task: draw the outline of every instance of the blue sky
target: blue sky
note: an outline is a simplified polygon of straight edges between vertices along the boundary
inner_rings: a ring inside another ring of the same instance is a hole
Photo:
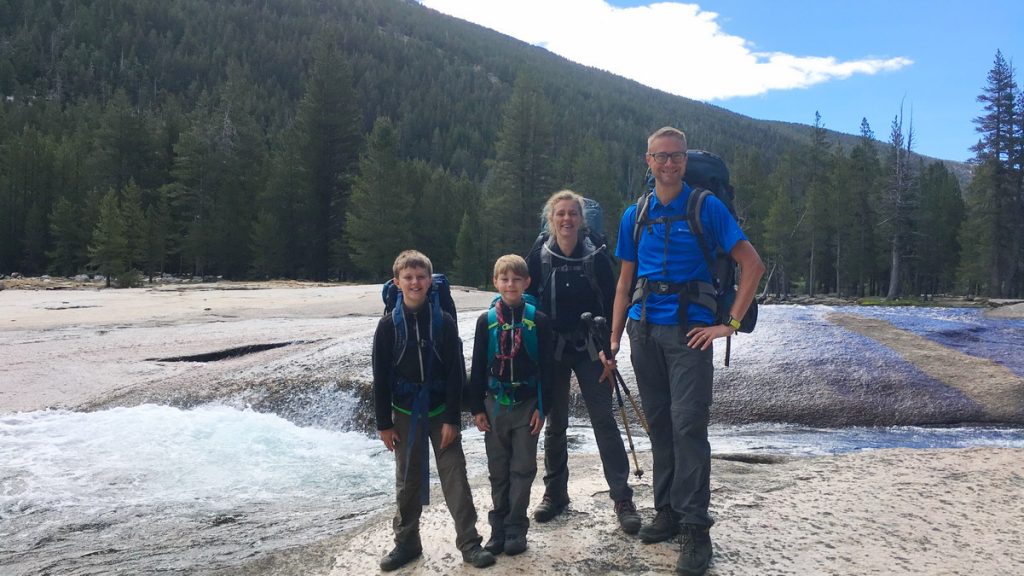
[[[1019,63],[1024,61],[1024,2],[1013,0],[706,0],[688,3],[627,0],[420,0],[421,4],[544,47],[567,58],[615,73],[672,93],[708,102],[754,118],[812,124],[817,110],[826,128],[858,135],[862,117],[867,118],[877,138],[886,141],[892,121],[903,105],[905,126],[912,118],[917,152],[938,158],[962,161],[972,157],[969,147],[979,140],[972,120],[983,112],[978,101],[998,48],[1018,72],[1018,85],[1023,85]]]

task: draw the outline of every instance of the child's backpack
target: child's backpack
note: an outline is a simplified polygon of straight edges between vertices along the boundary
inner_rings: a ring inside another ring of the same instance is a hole
[[[582,240],[583,246],[583,257],[567,266],[572,271],[579,271],[588,281],[598,301],[604,303],[604,296],[597,281],[594,263],[595,258],[607,258],[614,262],[603,228],[603,209],[598,201],[588,198],[583,198],[585,227]],[[546,297],[547,290],[552,281],[552,253],[549,246],[553,240],[549,230],[547,220],[542,212],[540,216],[541,230],[526,257],[535,252],[539,252],[541,265],[540,284],[538,291],[540,297],[539,301],[543,302]],[[552,319],[557,318],[557,310],[550,310]],[[576,260],[563,256],[558,257],[568,261]],[[609,315],[609,311],[605,311],[605,315]]]
[[[712,255],[699,216],[704,202],[708,195],[713,194],[724,204],[732,216],[736,218],[734,203],[735,193],[729,182],[729,171],[724,161],[713,153],[701,150],[689,150],[687,154],[687,162],[684,180],[692,189],[687,205],[687,222],[696,237],[712,276],[717,303],[716,318],[719,323],[726,323],[736,294],[736,284],[739,270],[735,261],[720,247]],[[634,242],[638,244],[643,227],[648,223],[647,215],[648,201],[654,189],[653,175],[648,171],[646,182],[646,191],[637,202],[637,217],[634,229]],[[741,332],[748,333],[754,330],[757,320],[757,303],[754,299],[741,322]]]
[[[455,319],[457,319],[457,310],[451,292],[449,281],[444,274],[436,273],[432,275],[432,283],[428,295],[429,302],[432,306],[439,307],[442,311],[447,312]],[[395,307],[402,293],[394,283],[393,279],[389,279],[382,287],[382,298],[384,305],[384,315],[390,313]]]
[[[495,392],[498,403],[508,406],[515,400],[515,387],[510,388],[498,379],[499,374],[494,372],[507,366],[511,368],[515,351],[512,356],[504,357],[498,355],[502,348],[500,340],[504,338],[511,338],[514,346],[513,350],[523,350],[534,364],[539,364],[539,350],[535,316],[538,308],[537,301],[532,295],[524,294],[524,313],[519,322],[513,323],[502,317],[500,305],[501,297],[497,296],[493,299],[487,312],[488,334],[488,385]],[[538,409],[543,413],[543,407],[541,401],[541,382],[540,375],[535,373],[525,381],[537,388]]]
[[[457,320],[457,311],[451,292],[450,285],[445,275],[434,273],[432,277],[432,281],[427,298],[431,313],[432,325],[431,345],[436,356],[440,358],[443,339],[443,319],[442,312],[446,312]],[[393,315],[395,326],[395,365],[399,362],[406,348],[407,331],[404,324],[405,320],[400,308],[401,292],[392,279],[386,282],[382,288],[382,299],[384,303],[384,316],[398,309]]]

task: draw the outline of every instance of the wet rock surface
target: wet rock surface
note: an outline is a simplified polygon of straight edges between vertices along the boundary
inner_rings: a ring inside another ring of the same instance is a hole
[[[1007,365],[959,351],[941,342],[990,338],[986,350],[966,350],[975,354],[997,355],[1024,348],[1024,322],[1016,320],[994,324],[975,310],[965,320],[935,319],[943,325],[942,341],[917,334],[926,330],[918,325],[915,331],[896,327],[891,321],[867,316],[872,309],[823,306],[764,306],[756,333],[733,337],[730,367],[722,366],[724,346],[716,342],[715,400],[712,419],[719,422],[784,421],[818,426],[944,424],[968,422],[1024,423],[1024,379],[1011,368],[1021,369],[1013,360]],[[928,309],[910,309],[906,314],[924,313]]]

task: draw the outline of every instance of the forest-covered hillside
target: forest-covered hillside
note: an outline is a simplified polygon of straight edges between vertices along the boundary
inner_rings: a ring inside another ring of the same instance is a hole
[[[505,251],[523,252],[537,225],[536,212],[549,193],[568,186],[602,201],[610,231],[624,205],[640,192],[646,134],[667,123],[686,130],[691,147],[712,150],[730,162],[744,226],[772,269],[771,290],[871,294],[957,290],[1020,293],[1020,275],[1011,269],[997,280],[983,267],[961,266],[958,230],[970,219],[970,197],[946,168],[913,155],[910,127],[898,130],[907,141],[894,147],[875,140],[869,126],[853,141],[822,129],[756,121],[719,108],[667,94],[564,59],[495,32],[398,0],[0,0],[0,273],[102,273],[124,285],[157,273],[380,281],[398,250],[414,246],[430,254],[438,267],[466,284],[484,284],[492,258]],[[890,175],[902,162],[913,175],[906,190],[890,191]]]

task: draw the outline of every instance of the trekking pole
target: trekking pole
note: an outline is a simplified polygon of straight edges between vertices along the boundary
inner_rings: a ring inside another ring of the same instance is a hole
[[[617,385],[615,388],[618,402],[619,409],[626,433],[629,446],[634,462],[635,474],[638,479],[643,477],[644,472],[638,461],[637,454],[635,449],[627,416],[621,393]]]
[[[631,431],[621,392],[617,384],[621,378],[617,370],[613,370],[613,385],[616,393],[620,414],[627,437],[630,450],[633,457],[635,473],[638,479],[643,477],[644,472],[639,463],[632,437]],[[594,339],[601,348],[604,353],[606,358],[610,358],[610,351],[606,340],[601,339],[595,325],[595,319],[590,312],[585,312],[581,315],[581,319],[588,327],[588,331],[590,338]]]
[[[624,390],[626,395],[646,434],[650,436],[649,426],[644,414],[634,398],[620,373],[616,368],[613,372],[616,380],[616,384]],[[593,319],[594,324],[598,331],[599,337],[603,337],[607,332],[607,320],[600,316]],[[610,351],[606,351],[606,358]],[[607,341],[602,338],[601,342]]]

